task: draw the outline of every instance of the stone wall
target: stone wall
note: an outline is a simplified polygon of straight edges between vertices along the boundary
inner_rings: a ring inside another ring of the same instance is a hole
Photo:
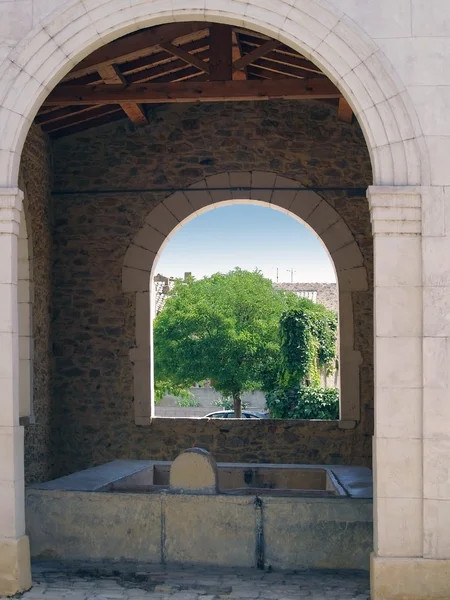
[[[53,342],[55,355],[54,412],[53,436],[59,455],[58,473],[63,474],[116,458],[172,459],[187,446],[200,445],[211,451],[218,460],[257,460],[275,462],[312,462],[370,464],[373,412],[372,291],[356,294],[354,304],[357,348],[362,353],[361,380],[362,422],[353,430],[340,431],[335,423],[281,422],[265,421],[221,423],[192,420],[155,419],[149,428],[134,425],[131,364],[128,351],[135,346],[135,295],[122,293],[121,269],[125,251],[151,209],[169,194],[155,191],[132,193],[129,188],[184,187],[216,172],[250,170],[273,171],[307,185],[366,186],[371,182],[370,160],[358,125],[338,122],[334,107],[312,102],[271,102],[166,106],[153,109],[149,126],[136,129],[126,120],[58,140],[54,145],[54,189],[79,193],[54,196]],[[348,197],[344,191],[326,197],[344,218],[362,251],[372,288],[372,242],[368,206],[365,197]]]
[[[21,172],[25,195],[24,207],[28,225],[31,229],[32,249],[33,258],[31,267],[34,296],[32,320],[34,344],[34,366],[32,399],[34,420],[25,427],[25,474],[27,483],[43,481],[51,477],[52,465],[50,427],[52,384],[51,323],[51,281],[52,259],[51,218],[51,161],[50,144],[46,135],[42,133],[39,127],[32,125],[22,153]]]

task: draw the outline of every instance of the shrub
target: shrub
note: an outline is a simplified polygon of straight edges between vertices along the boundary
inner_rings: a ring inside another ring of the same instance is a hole
[[[266,401],[272,418],[293,419],[311,419],[334,420],[339,419],[339,390],[335,388],[305,387],[290,389],[278,389],[266,394]]]

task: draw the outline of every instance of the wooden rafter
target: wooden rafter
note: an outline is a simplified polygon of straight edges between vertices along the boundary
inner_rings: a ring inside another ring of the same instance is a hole
[[[136,125],[144,125],[148,123],[147,117],[144,109],[141,104],[130,102],[121,102],[120,105],[123,110],[131,121]],[[126,80],[120,71],[117,65],[111,65],[101,66],[98,71],[100,76],[106,85],[122,84],[126,85]]]
[[[251,52],[243,56],[235,62],[233,64],[233,70],[240,70],[279,46],[280,42],[276,40],[269,40]]]
[[[237,62],[242,56],[242,50],[240,42],[237,34],[233,29],[232,34],[232,60],[233,64]],[[244,67],[242,70],[234,70],[232,77],[233,80],[247,80],[247,73]]]
[[[151,53],[154,48],[164,43],[172,41],[187,34],[203,30],[209,25],[202,23],[176,23],[174,24],[165,25],[152,29],[144,30],[135,34],[121,38],[106,45],[94,52],[80,63],[66,76],[65,80],[79,77],[99,70],[99,68],[108,65],[125,62],[140,58]]]
[[[353,112],[351,107],[345,98],[341,97],[338,104],[338,119],[343,122],[352,123],[353,117]]]
[[[160,44],[161,48],[162,48],[173,55],[176,56],[186,63],[194,66],[205,73],[209,73],[209,67],[208,63],[202,60],[195,55],[190,53],[181,47],[168,42],[169,43]]]
[[[219,101],[242,100],[291,99],[305,99],[338,98],[342,96],[340,92],[327,78],[295,79],[291,79],[259,81],[218,81],[192,82],[188,81],[166,84],[160,83],[128,85],[103,85],[86,87],[70,86],[55,89],[44,102],[45,106],[54,105],[115,104],[124,102],[147,103],[208,102]]]
[[[97,106],[88,111],[82,112],[78,112],[67,117],[50,122],[43,123],[42,128],[46,133],[50,133],[76,125],[98,119],[100,117],[121,112],[121,108],[117,105],[106,105],[104,106]]]

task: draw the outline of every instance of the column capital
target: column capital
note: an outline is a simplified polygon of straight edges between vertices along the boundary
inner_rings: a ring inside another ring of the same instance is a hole
[[[367,196],[371,213],[371,218],[373,233],[375,235],[401,235],[416,236],[421,235],[422,226],[421,217],[421,186],[370,186],[367,192]]]
[[[20,212],[22,208],[22,203],[24,196],[23,192],[18,188],[0,188],[0,234],[8,233],[7,234],[19,235]]]

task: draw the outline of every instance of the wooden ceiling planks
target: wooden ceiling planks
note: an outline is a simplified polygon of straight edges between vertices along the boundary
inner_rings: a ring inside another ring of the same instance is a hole
[[[339,92],[316,65],[294,50],[262,34],[227,25],[190,22],[163,25],[127,35],[99,49],[78,64],[53,91],[44,103],[35,120],[52,136],[59,137],[100,125],[127,116],[136,126],[148,123],[145,105],[154,103],[272,99],[278,98],[319,99],[328,103],[339,103],[338,115],[341,120],[351,123],[352,111]]]

